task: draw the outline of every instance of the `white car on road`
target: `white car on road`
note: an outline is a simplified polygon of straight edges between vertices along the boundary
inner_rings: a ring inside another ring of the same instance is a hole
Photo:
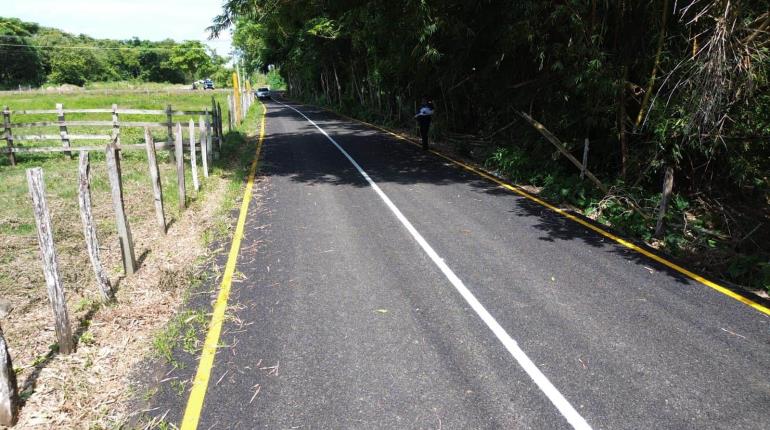
[[[261,87],[263,88],[259,88],[255,91],[255,95],[256,95],[258,99],[269,99],[271,98],[271,94],[269,88],[265,87]]]

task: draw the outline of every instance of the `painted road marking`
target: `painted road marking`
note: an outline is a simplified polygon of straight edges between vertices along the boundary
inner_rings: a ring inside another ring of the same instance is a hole
[[[509,335],[455,274],[389,198],[350,155],[331,137],[313,121],[294,107],[278,102],[280,104],[293,110],[303,117],[314,126],[345,156],[417,242],[460,294],[505,347],[513,357],[570,424],[576,429],[591,430],[590,426],[585,420],[537,367],[519,346],[517,342]]]
[[[212,318],[202,351],[197,372],[192,387],[181,426],[180,430],[193,430],[197,428],[210,377],[224,319],[230,292],[232,280],[244,232],[245,223],[255,178],[257,166],[264,138],[267,107],[260,102],[263,109],[260,127],[260,132],[254,160],[251,165],[241,207],[240,212],[220,287],[219,293],[213,309]]]
[[[430,152],[488,180],[502,187],[538,204],[607,238],[627,248],[639,253],[716,291],[748,306],[770,317],[770,308],[767,307],[712,281],[692,272],[681,266],[609,232],[566,211],[556,207],[517,187],[498,178],[490,173],[434,150],[430,150]],[[382,127],[323,108],[321,108],[335,115],[366,125],[417,146],[422,145],[407,137]]]

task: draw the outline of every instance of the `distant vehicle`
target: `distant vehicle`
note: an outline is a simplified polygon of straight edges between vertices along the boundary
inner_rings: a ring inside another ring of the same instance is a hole
[[[206,90],[210,89],[213,90],[215,89],[213,81],[210,79],[205,79],[203,82],[203,89]]]
[[[269,99],[271,98],[271,94],[269,88],[265,87],[261,87],[263,88],[258,88],[255,92],[256,95],[258,99]]]

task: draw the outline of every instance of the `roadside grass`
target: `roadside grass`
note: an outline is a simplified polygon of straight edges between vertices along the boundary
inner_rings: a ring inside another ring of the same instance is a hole
[[[247,135],[252,135],[256,132],[258,121],[261,115],[261,106],[256,106],[247,116],[240,130],[227,135],[222,148],[222,165],[227,167],[223,169],[217,166],[217,173],[227,180],[221,202],[215,213],[214,220],[208,229],[203,232],[202,239],[204,246],[211,247],[216,240],[224,246],[230,238],[234,211],[238,209],[238,204],[256,149],[253,145],[247,145]],[[201,345],[210,316],[204,310],[187,308],[177,314],[164,330],[158,333],[153,340],[153,349],[155,356],[163,360],[174,368],[184,367],[184,362],[178,359],[179,354],[197,355]],[[188,307],[190,297],[201,285],[205,280],[201,277],[189,276],[182,307]],[[199,261],[196,266],[205,266],[207,262]]]
[[[189,354],[194,354],[198,351],[200,343],[199,338],[205,327],[207,319],[205,313],[201,310],[185,310],[175,316],[165,329],[154,338],[152,346],[157,356],[163,359],[169,364],[175,368],[179,368],[184,367],[184,362],[177,360],[174,356],[174,351],[180,349]]]
[[[208,228],[201,234],[201,241],[210,251],[208,258],[198,261],[194,266],[200,270],[200,276],[192,276],[192,282],[187,283],[177,315],[152,338],[151,361],[142,367],[142,374],[149,368],[151,377],[144,376],[135,381],[132,409],[137,410],[127,424],[132,428],[158,429],[165,428],[177,428],[168,422],[168,409],[163,413],[154,412],[155,398],[172,398],[183,399],[190,389],[195,369],[189,369],[186,363],[197,363],[197,358],[201,350],[211,316],[208,300],[200,300],[199,294],[214,297],[218,292],[220,274],[214,255],[227,252],[244,187],[255,154],[256,146],[246,138],[255,135],[262,115],[262,107],[257,105],[248,114],[243,124],[237,131],[227,135],[222,149],[221,172],[227,183],[221,189],[219,205],[215,210]],[[233,313],[237,306],[230,306],[225,316],[226,321],[238,321]]]

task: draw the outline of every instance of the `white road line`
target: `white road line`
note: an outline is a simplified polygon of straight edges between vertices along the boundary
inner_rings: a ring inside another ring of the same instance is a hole
[[[276,101],[278,103],[293,110],[303,117],[320,131],[351,163],[364,178],[402,224],[461,295],[506,348],[513,357],[570,424],[576,429],[585,430],[591,430],[590,425],[585,420],[539,369],[518,345],[516,341],[510,336],[447,265],[443,260],[389,198],[350,155],[325,131],[303,113],[292,106]]]

